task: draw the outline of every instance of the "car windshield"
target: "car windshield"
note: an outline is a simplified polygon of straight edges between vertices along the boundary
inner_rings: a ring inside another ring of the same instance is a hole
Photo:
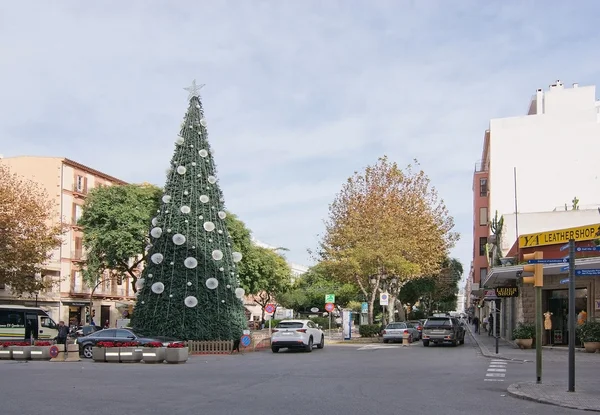
[[[304,324],[301,322],[281,322],[275,327],[278,328],[284,329],[293,328],[302,328]]]
[[[450,319],[428,319],[425,324],[426,329],[427,328],[438,327],[451,327],[452,325]]]

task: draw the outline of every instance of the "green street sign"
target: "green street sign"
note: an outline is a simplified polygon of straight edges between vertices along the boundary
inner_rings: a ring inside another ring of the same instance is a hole
[[[325,297],[325,303],[335,303],[335,294],[327,294]]]

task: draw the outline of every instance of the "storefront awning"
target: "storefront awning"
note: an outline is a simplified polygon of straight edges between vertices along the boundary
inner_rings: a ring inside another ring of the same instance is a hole
[[[495,267],[491,269],[486,278],[482,283],[482,287],[493,288],[508,284],[517,280],[517,273],[523,273],[523,265],[519,265],[517,266]],[[575,263],[576,269],[585,269],[600,268],[600,257],[597,258],[590,258],[576,259]],[[560,263],[556,264],[544,264],[544,275],[563,275],[568,276],[568,271],[562,271],[560,270],[569,264],[567,263]]]

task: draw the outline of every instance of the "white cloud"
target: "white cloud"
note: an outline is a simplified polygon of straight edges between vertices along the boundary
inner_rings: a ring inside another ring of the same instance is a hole
[[[288,257],[297,262],[308,262],[304,249],[316,246],[315,235],[320,232],[327,208],[345,178],[386,153],[403,165],[417,157],[455,216],[463,237],[454,252],[468,269],[471,253],[472,167],[480,156],[483,133],[490,118],[524,114],[532,92],[557,78],[582,84],[598,82],[596,48],[599,39],[593,18],[597,13],[595,2],[578,6],[577,12],[562,8],[559,16],[548,2],[538,8],[529,3],[444,2],[388,1],[369,2],[319,1],[288,2],[266,1],[175,2],[150,1],[78,3],[8,2],[0,4],[0,40],[3,53],[0,68],[0,149],[6,156],[23,154],[64,155],[129,181],[150,181],[162,185],[178,128],[186,108],[184,87],[194,78],[208,85],[202,90],[210,137],[228,206],[250,225],[257,238],[292,249]]]

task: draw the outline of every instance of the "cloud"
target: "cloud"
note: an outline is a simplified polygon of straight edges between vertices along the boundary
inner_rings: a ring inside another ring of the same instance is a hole
[[[174,2],[149,1],[76,3],[5,2],[0,5],[0,40],[3,52],[0,68],[0,151],[6,155],[63,155],[132,182],[150,181],[162,185],[180,123],[186,108],[184,87],[194,78],[204,84],[203,97],[211,140],[227,205],[251,227],[257,238],[292,249],[286,256],[296,262],[309,262],[305,248],[314,248],[330,201],[348,176],[386,154],[404,166],[417,157],[456,218],[456,230],[464,235],[454,251],[467,269],[472,255],[472,171],[481,151],[482,137],[490,118],[525,114],[531,93],[558,78],[587,85],[598,81],[598,59],[594,53],[599,39],[593,18],[600,7],[593,1],[568,10],[552,0],[538,7],[529,2],[461,2],[375,1],[284,2],[268,1]]]

